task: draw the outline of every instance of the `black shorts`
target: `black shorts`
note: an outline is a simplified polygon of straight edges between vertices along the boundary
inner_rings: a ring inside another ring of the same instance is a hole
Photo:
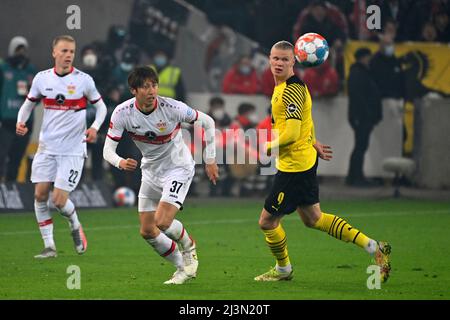
[[[278,171],[276,175],[270,192],[265,201],[264,208],[273,215],[283,215],[292,213],[300,206],[312,205],[319,202],[319,190],[316,172],[317,172],[318,160],[316,162],[312,168],[303,172],[286,172]]]

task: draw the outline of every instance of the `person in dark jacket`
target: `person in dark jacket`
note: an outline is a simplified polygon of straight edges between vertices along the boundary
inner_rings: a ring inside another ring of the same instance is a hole
[[[370,135],[373,129],[382,120],[382,108],[380,91],[370,72],[369,65],[372,54],[370,50],[366,48],[360,48],[355,53],[356,62],[351,66],[348,81],[349,109],[348,118],[355,135],[355,143],[351,156],[348,174],[346,181],[347,185],[362,186],[368,186],[370,185],[364,176],[363,169],[364,157],[369,145]]]

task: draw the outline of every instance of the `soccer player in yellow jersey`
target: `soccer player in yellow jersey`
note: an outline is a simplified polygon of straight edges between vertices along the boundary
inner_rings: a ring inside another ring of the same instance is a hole
[[[350,225],[347,221],[335,215],[322,212],[319,203],[319,193],[316,172],[319,158],[327,161],[332,158],[332,152],[330,146],[321,144],[315,137],[312,115],[312,101],[307,86],[294,73],[293,69],[295,62],[293,45],[286,41],[281,41],[274,44],[270,53],[270,67],[275,80],[275,86],[271,102],[272,106],[272,127],[279,135],[273,140],[265,144],[265,152],[269,153],[277,148],[279,152],[276,161],[277,172],[270,193],[266,199],[259,221],[259,225],[265,236],[265,240],[276,259],[276,266],[265,273],[255,277],[255,281],[270,281],[291,280],[293,276],[293,270],[289,259],[286,235],[280,222],[285,215],[297,211],[304,224],[308,227],[317,229],[345,242],[351,242],[364,249],[370,254],[374,255],[375,261],[380,268],[381,281],[385,282],[389,278],[390,266],[389,255],[392,247],[386,242],[376,241],[368,237],[363,233]]]

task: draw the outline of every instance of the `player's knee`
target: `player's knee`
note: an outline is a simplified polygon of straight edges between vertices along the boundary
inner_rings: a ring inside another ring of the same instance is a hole
[[[36,201],[39,202],[46,202],[48,199],[49,195],[47,193],[43,192],[35,192],[35,195],[34,196]]]
[[[319,216],[313,215],[315,216],[307,217],[304,219],[303,220],[304,225],[309,228],[314,228],[317,222],[320,218],[320,216]]]
[[[153,226],[149,226],[145,227],[141,227],[140,232],[141,237],[145,239],[156,238],[159,234],[159,230],[155,227],[157,226],[151,227]]]
[[[260,229],[265,230],[271,230],[275,229],[278,225],[278,223],[270,220],[265,219],[262,217],[261,216],[258,222]]]
[[[172,222],[173,221],[168,221],[170,220],[163,217],[156,217],[156,225],[158,228],[159,229],[163,231],[167,230],[170,226]]]
[[[52,200],[56,208],[60,210],[65,206],[67,199],[65,197],[61,197],[56,195],[53,195]]]

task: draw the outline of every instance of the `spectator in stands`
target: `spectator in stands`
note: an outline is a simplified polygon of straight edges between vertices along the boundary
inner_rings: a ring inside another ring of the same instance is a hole
[[[210,115],[214,120],[216,124],[216,128],[219,129],[224,129],[228,127],[231,123],[231,119],[228,113],[226,112],[225,107],[225,101],[220,97],[212,97],[209,102],[209,108],[208,115]]]
[[[120,63],[116,67],[113,71],[113,82],[115,86],[119,93],[119,101],[123,101],[132,98],[128,85],[127,79],[130,72],[140,61],[140,50],[137,46],[133,45],[129,45],[123,52]]]
[[[269,66],[263,73],[261,77],[261,85],[262,93],[271,99],[275,85],[274,77]]]
[[[380,4],[379,4],[381,16],[381,22],[384,30],[391,27],[386,24],[389,23],[394,23],[397,30],[396,31],[396,36],[394,37],[394,41],[403,41],[408,39],[408,25],[409,27],[408,15],[410,11],[411,4],[404,0],[382,0]]]
[[[120,62],[113,71],[112,87],[108,91],[108,96],[109,102],[118,101],[112,104],[114,108],[117,104],[117,102],[126,100],[133,97],[130,92],[128,85],[128,77],[129,73],[140,61],[140,49],[134,45],[128,45],[123,52],[121,61]],[[114,182],[114,189],[126,185],[133,189],[133,191],[138,192],[140,185],[140,178],[141,176],[139,168],[132,172],[118,169],[111,165],[110,168]],[[141,155],[139,150],[133,142],[128,134],[124,134],[120,143],[117,148],[118,153],[122,154],[127,158],[140,159]]]
[[[155,68],[159,75],[159,95],[172,98],[178,100],[184,101],[186,95],[183,81],[182,76],[181,69],[171,63],[168,53],[162,50],[157,50],[154,54],[152,60]]]
[[[16,125],[18,112],[24,100],[27,95],[36,71],[34,66],[30,62],[28,55],[29,44],[25,37],[17,36],[11,39],[8,50],[8,57],[0,66],[0,140],[2,144],[0,151],[0,180],[8,182],[16,180],[20,163],[28,145],[29,141],[31,135],[21,136],[16,135]],[[33,125],[33,114],[27,124],[31,133]]]
[[[230,117],[225,108],[225,101],[220,97],[215,96],[210,99],[208,115],[214,119],[216,126],[216,130],[219,130],[219,132],[216,131],[216,148],[218,152],[218,156],[223,154],[222,164],[219,163],[219,177],[216,186],[210,188],[209,196],[231,196],[231,188],[233,184],[233,179],[230,173],[230,170],[225,158],[226,154],[226,130],[232,122]],[[219,152],[220,149],[222,153]]]
[[[250,58],[247,54],[243,56],[241,56],[231,69],[225,74],[223,81],[222,89],[223,93],[232,94],[256,94],[260,92],[260,82],[258,76]]]
[[[450,41],[450,31],[449,16],[447,12],[443,11],[438,11],[433,17],[435,27],[437,31],[437,40],[438,42],[449,43]]]
[[[226,135],[226,144],[234,143],[236,152],[236,156],[233,160],[233,164],[230,165],[230,170],[234,178],[239,181],[239,190],[238,192],[240,196],[247,196],[252,195],[255,183],[255,177],[257,166],[258,153],[256,145],[257,141],[249,141],[241,134],[250,129],[254,129],[258,123],[259,120],[256,112],[256,108],[253,104],[244,102],[238,106],[238,114],[230,126],[230,129],[234,130],[233,136]],[[241,155],[245,155],[245,159],[238,158]]]
[[[317,33],[325,37],[330,47],[330,60],[333,66],[337,71],[340,78],[344,79],[343,51],[344,45],[349,33],[348,28],[348,24],[345,16],[337,6],[333,5],[328,2],[319,0],[314,0],[309,7],[301,12],[294,27],[293,33],[295,42],[299,36],[309,32]]]
[[[370,186],[369,182],[365,178],[363,171],[364,157],[369,145],[370,135],[373,129],[382,119],[382,113],[381,96],[376,82],[372,76],[369,66],[371,55],[370,49],[364,48],[360,48],[355,53],[356,62],[351,66],[348,81],[349,109],[348,116],[349,122],[354,132],[354,147],[351,155],[348,174],[346,180],[347,184],[353,186]]]
[[[393,40],[394,36],[393,34],[385,34],[381,36],[379,44],[379,49],[373,57],[370,63],[370,69],[381,92],[382,98],[388,98],[401,99],[404,95],[404,78],[400,60],[395,55],[395,45]]]
[[[337,73],[335,69],[330,65],[329,61],[325,61],[324,63],[319,66],[312,68],[308,68],[304,71],[303,80],[308,86],[308,88],[312,97],[330,97],[334,96],[338,93],[339,89],[339,78]]]
[[[419,39],[419,41],[428,42],[435,42],[437,39],[437,32],[435,27],[433,23],[431,22],[426,22],[423,26],[422,28],[421,35]]]
[[[306,9],[301,11],[299,15],[296,23],[293,28],[293,34],[294,42],[301,35],[310,32],[314,32],[320,34],[326,38],[329,45],[334,46],[336,41],[336,45],[342,45],[348,36],[348,24],[345,15],[341,12],[339,8],[325,1],[318,0],[314,0]]]

